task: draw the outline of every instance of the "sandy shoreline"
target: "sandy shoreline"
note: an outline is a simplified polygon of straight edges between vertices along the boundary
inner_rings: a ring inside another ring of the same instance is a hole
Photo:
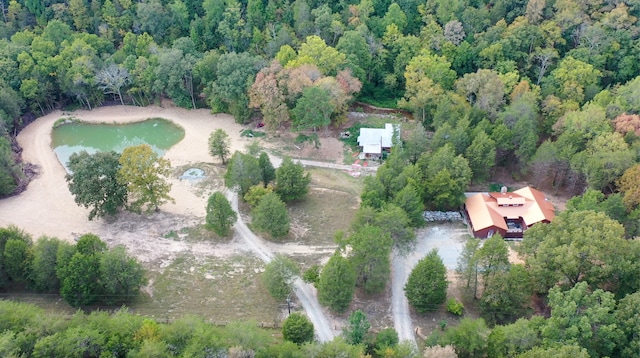
[[[17,196],[0,200],[0,226],[15,225],[37,238],[44,235],[70,240],[83,233],[92,232],[99,235],[107,231],[110,224],[101,219],[91,221],[87,220],[88,210],[77,205],[69,191],[64,177],[65,172],[51,147],[51,133],[54,122],[63,117],[73,117],[85,122],[106,123],[124,123],[140,121],[154,117],[161,117],[167,119],[184,128],[185,138],[166,152],[164,157],[170,160],[174,168],[192,163],[216,161],[208,153],[207,141],[211,132],[218,128],[224,129],[231,137],[232,151],[243,149],[250,140],[239,135],[243,127],[235,122],[231,116],[224,114],[212,115],[207,109],[189,110],[178,108],[114,106],[95,109],[91,111],[82,110],[71,112],[56,111],[36,120],[19,133],[17,139],[23,149],[23,161],[39,165],[41,174],[30,183],[26,191]],[[203,218],[205,214],[206,198],[197,196],[191,188],[191,183],[174,179],[171,196],[176,200],[175,204],[168,204],[160,208],[164,212],[194,219]]]

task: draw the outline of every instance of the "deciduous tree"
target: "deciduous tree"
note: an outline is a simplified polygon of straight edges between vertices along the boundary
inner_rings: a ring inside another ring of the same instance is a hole
[[[212,157],[219,157],[223,165],[227,164],[226,163],[226,159],[230,153],[230,139],[227,133],[223,129],[219,128],[210,134],[208,142],[209,144],[209,152]]]
[[[59,291],[60,282],[56,274],[56,265],[57,253],[60,240],[55,238],[40,237],[33,247],[32,252],[33,257],[30,270],[31,272],[30,277],[33,287],[37,291],[50,293]]]
[[[112,151],[108,152],[98,152],[94,154],[89,154],[85,151],[72,154],[67,165],[72,173],[66,175],[66,180],[70,191],[74,197],[76,203],[90,209],[89,220],[106,216],[107,215],[115,215],[118,209],[124,206],[127,201],[127,188],[126,184],[118,181],[118,173],[122,166],[120,162],[120,156],[116,153]]]
[[[283,300],[292,292],[294,281],[298,277],[300,270],[297,264],[290,259],[282,255],[278,254],[265,266],[265,271],[261,274],[262,282],[264,283],[272,297],[279,300]]]
[[[102,253],[99,260],[99,274],[102,291],[103,292],[102,301],[108,304],[121,303],[129,301],[136,297],[139,293],[141,287],[147,283],[145,275],[145,271],[139,262],[133,257],[128,254],[124,246],[120,245]]]
[[[161,158],[154,152],[149,145],[144,144],[137,146],[129,147],[124,150],[119,160],[121,166],[117,174],[117,178],[119,183],[127,186],[129,200],[128,209],[137,212],[144,211],[148,213],[158,210],[159,206],[175,200],[169,194],[172,185],[166,179],[171,173],[171,168],[169,160]]]
[[[365,314],[360,310],[356,310],[351,313],[348,318],[348,324],[344,327],[343,331],[343,335],[345,339],[349,344],[356,345],[363,344],[369,332],[370,326],[371,326]]]

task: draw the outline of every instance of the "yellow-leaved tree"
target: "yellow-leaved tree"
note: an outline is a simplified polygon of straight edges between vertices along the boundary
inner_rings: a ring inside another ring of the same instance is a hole
[[[127,186],[129,202],[126,209],[135,212],[144,212],[149,213],[157,210],[159,206],[169,202],[174,202],[173,198],[169,196],[171,185],[167,180],[171,168],[169,160],[161,158],[146,144],[129,147],[124,150],[119,160],[121,167],[117,176],[119,182]]]

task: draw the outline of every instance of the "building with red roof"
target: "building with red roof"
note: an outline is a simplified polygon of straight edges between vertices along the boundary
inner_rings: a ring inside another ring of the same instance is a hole
[[[555,216],[555,209],[542,192],[530,187],[526,187],[512,192],[506,192],[506,187],[500,192],[479,193],[468,197],[465,203],[465,210],[473,235],[478,238],[489,238],[498,232],[502,237],[513,239],[522,238],[525,231],[534,224],[551,222]]]

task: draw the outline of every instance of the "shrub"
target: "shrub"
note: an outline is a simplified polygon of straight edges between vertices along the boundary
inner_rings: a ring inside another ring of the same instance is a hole
[[[447,311],[457,316],[462,316],[464,308],[463,304],[455,298],[450,298],[447,302]]]

